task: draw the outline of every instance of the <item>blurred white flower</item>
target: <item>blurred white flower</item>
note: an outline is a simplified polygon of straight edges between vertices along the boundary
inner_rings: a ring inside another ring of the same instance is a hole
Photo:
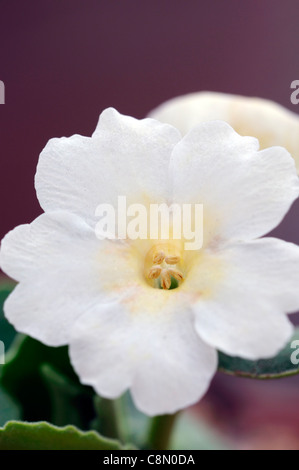
[[[285,147],[295,159],[297,170],[299,173],[299,116],[278,104],[269,100],[258,98],[246,97],[235,95],[212,92],[198,92],[177,97],[165,102],[151,112],[148,116],[170,124],[185,134],[195,126],[201,122],[213,120],[222,120],[228,123],[233,127],[235,131],[244,136],[253,136],[258,138],[261,148],[265,148],[276,145]]]
[[[0,256],[1,268],[19,283],[5,303],[5,315],[16,329],[52,346],[69,344],[71,361],[82,382],[93,386],[101,396],[113,398],[130,389],[137,408],[150,415],[170,413],[194,403],[204,395],[217,368],[217,349],[231,355],[254,359],[273,356],[282,348],[293,331],[286,314],[299,308],[299,246],[272,238],[258,239],[278,224],[298,195],[298,181],[293,160],[285,149],[277,147],[259,151],[256,138],[239,136],[227,123],[217,121],[197,125],[183,139],[175,128],[152,119],[138,120],[118,114],[114,109],[107,109],[102,114],[92,138],[78,136],[50,140],[40,156],[36,177],[37,196],[45,213],[30,224],[17,227],[3,238]],[[98,240],[95,235],[95,210],[100,202],[115,204],[119,195],[125,195],[130,203],[202,203],[204,207],[204,244],[201,250],[185,252],[181,241],[165,240]],[[161,283],[165,289],[156,288],[153,279],[158,262],[162,266]],[[169,289],[169,273],[178,279],[178,288]]]

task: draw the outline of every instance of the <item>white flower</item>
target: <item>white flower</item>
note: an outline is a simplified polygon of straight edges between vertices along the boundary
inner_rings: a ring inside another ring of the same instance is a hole
[[[299,309],[299,248],[293,244],[271,238],[256,239],[268,232],[280,222],[299,192],[299,187],[293,159],[284,148],[276,147],[259,151],[256,138],[239,136],[228,124],[218,121],[197,125],[183,139],[175,128],[152,119],[138,120],[118,114],[114,109],[107,109],[102,114],[95,132],[91,138],[79,136],[50,140],[40,157],[36,177],[36,189],[41,206],[45,212],[31,224],[17,227],[2,240],[0,260],[2,269],[19,283],[4,305],[6,316],[17,329],[53,346],[69,344],[71,361],[82,382],[93,386],[101,396],[113,398],[130,389],[137,408],[150,415],[170,413],[196,402],[206,391],[217,367],[217,349],[231,355],[254,359],[273,356],[282,348],[292,333],[292,326],[285,314]],[[201,250],[185,252],[180,242],[149,240],[98,240],[95,235],[95,209],[100,202],[116,204],[118,195],[125,195],[130,203],[204,203],[204,244]],[[150,270],[159,260],[165,268],[176,269],[184,276],[177,289],[158,289],[153,287]],[[177,265],[165,264],[167,255],[178,256]]]
[[[299,116],[276,103],[269,100],[258,98],[246,97],[235,95],[212,92],[198,92],[176,97],[164,103],[151,112],[149,116],[172,125],[179,129],[184,135],[198,123],[213,120],[222,120],[230,124],[239,135],[252,136],[258,138],[261,148],[265,148],[275,145],[284,146],[295,159],[298,173],[299,171]]]

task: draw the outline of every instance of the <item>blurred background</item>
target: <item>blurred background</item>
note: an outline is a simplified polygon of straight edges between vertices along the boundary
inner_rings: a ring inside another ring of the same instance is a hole
[[[6,105],[0,106],[0,134],[1,178],[0,191],[1,211],[0,238],[17,224],[31,222],[41,211],[35,196],[33,180],[39,154],[50,137],[68,136],[77,133],[90,136],[96,125],[100,112],[110,105],[122,112],[140,118],[160,103],[175,96],[195,91],[208,90],[269,98],[299,114],[299,107],[290,103],[290,83],[299,78],[299,4],[297,0],[187,0],[129,0],[123,1],[91,0],[31,0],[24,2],[13,0],[0,0],[0,78],[5,84]],[[202,426],[208,427],[227,447],[245,449],[299,449],[299,413],[297,403],[299,396],[299,377],[267,382],[257,382],[218,374],[206,398],[190,411]],[[299,244],[299,203],[295,205],[285,220],[275,232],[276,236]]]

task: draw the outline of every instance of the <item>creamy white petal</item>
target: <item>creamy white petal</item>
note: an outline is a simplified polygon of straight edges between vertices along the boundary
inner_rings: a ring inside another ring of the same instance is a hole
[[[114,303],[91,310],[78,320],[74,326],[70,347],[70,355],[72,363],[84,384],[92,385],[99,394],[108,398],[115,398],[130,388],[135,404],[140,410],[149,415],[171,413],[194,403],[204,395],[217,367],[217,352],[201,340],[194,330],[193,317],[188,310],[156,311],[149,315],[140,311],[132,314],[125,306]]]
[[[205,342],[228,354],[255,360],[261,358],[274,356],[285,344],[292,334],[292,325],[285,314],[299,309],[299,246],[276,239],[266,238],[245,243],[233,244],[212,256],[218,257],[222,267],[217,280],[206,295],[199,296],[197,300],[192,307],[196,315],[196,328],[198,333]],[[194,291],[196,282],[196,272],[192,274],[193,285],[188,288]],[[201,268],[199,264],[195,269],[200,274]]]
[[[286,150],[280,147],[273,147],[269,149],[258,151],[258,142],[255,138],[239,136],[227,123],[220,121],[211,121],[199,125],[192,129],[175,147],[172,156],[171,165],[174,181],[174,201],[182,203],[203,203],[204,224],[211,224],[211,230],[215,239],[249,239],[261,236],[273,229],[282,219],[299,193],[299,182],[295,169],[294,161]]]
[[[97,239],[93,230],[80,217],[64,212],[40,215],[32,224],[18,227],[6,235],[1,244],[0,261],[1,269],[20,283],[6,301],[4,309],[6,316],[16,329],[40,340],[47,344],[55,346],[67,343],[73,322],[91,307],[107,301],[119,299],[139,281],[138,259],[131,254],[131,247],[124,242]]]
[[[222,120],[228,122],[239,134],[257,137],[262,148],[273,146],[282,146],[286,148],[295,159],[297,168],[299,171],[299,119],[298,115],[272,101],[258,98],[246,97],[236,95],[208,92],[199,92],[185,95],[167,101],[152,111],[149,116],[162,122],[168,123],[176,127],[184,134],[186,133],[199,123],[211,120]]]
[[[161,202],[168,198],[170,189],[168,170],[170,155],[173,148],[180,138],[180,133],[173,127],[151,119],[138,120],[131,117],[121,115],[116,110],[109,108],[102,113],[96,130],[91,138],[75,135],[68,138],[56,138],[49,141],[40,156],[35,181],[38,198],[42,208],[46,211],[59,210],[66,210],[79,215],[92,225],[98,220],[95,216],[95,210],[99,204],[108,203],[117,208],[117,196],[128,196],[128,204],[135,203]]]

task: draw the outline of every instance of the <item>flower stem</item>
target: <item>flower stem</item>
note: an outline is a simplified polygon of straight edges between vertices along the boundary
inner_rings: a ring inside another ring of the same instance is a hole
[[[97,411],[98,416],[102,425],[100,431],[104,433],[107,437],[118,439],[123,442],[124,440],[124,427],[125,427],[123,422],[124,418],[123,411],[121,407],[121,403],[117,400],[113,400],[102,398],[98,396],[95,399],[95,407]]]
[[[175,423],[177,417],[179,413],[174,413],[176,414],[158,416],[154,417],[151,422],[147,441],[148,447],[152,450],[167,450],[170,443],[170,440]]]

